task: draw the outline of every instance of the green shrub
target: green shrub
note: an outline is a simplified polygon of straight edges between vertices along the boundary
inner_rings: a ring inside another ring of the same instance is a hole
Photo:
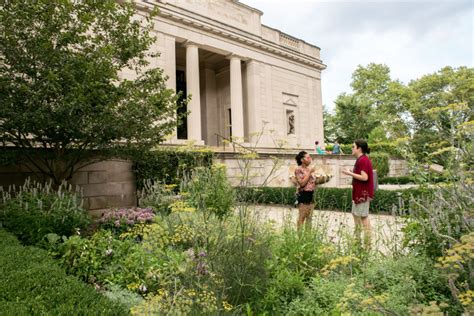
[[[71,186],[63,184],[55,191],[49,184],[32,183],[28,181],[22,186],[11,192],[2,192],[3,198],[3,204],[0,205],[0,222],[3,227],[17,236],[20,241],[28,245],[33,245],[42,242],[45,235],[52,233],[69,236],[75,233],[77,229],[84,229],[89,225],[90,219],[87,213],[80,205],[80,199],[77,192],[72,191]]]
[[[372,260],[368,262],[360,277],[353,280],[351,285],[347,287],[338,304],[338,309],[342,312],[369,313],[395,314],[404,315],[410,314],[410,306],[414,306],[420,304],[426,304],[432,301],[440,302],[445,304],[449,302],[449,290],[443,283],[443,279],[439,273],[434,270],[433,262],[429,258],[422,256],[417,256],[412,254],[407,256],[394,258],[384,258],[381,260]]]
[[[377,176],[380,177],[384,177],[388,174],[389,170],[389,155],[385,153],[373,153],[375,154],[370,154],[370,158],[372,162],[373,166],[373,169],[377,171]]]
[[[378,179],[378,183],[381,184],[397,184],[401,185],[404,184],[415,183],[414,178],[411,176],[398,176],[396,177],[379,177]]]
[[[114,303],[74,277],[66,275],[64,271],[49,257],[46,251],[38,248],[21,246],[14,236],[0,229],[0,275],[0,299],[1,313],[7,315],[128,315],[127,309],[120,304]]]
[[[165,185],[157,181],[147,180],[143,184],[142,189],[138,191],[139,206],[146,208],[151,208],[157,213],[163,215],[168,215],[171,211],[170,205],[178,199],[177,193],[175,192],[178,185],[173,184]]]
[[[371,213],[390,213],[396,210],[401,213],[407,212],[411,198],[416,198],[425,197],[429,199],[431,195],[431,190],[426,188],[410,188],[402,190],[376,190],[374,199],[371,203],[370,210]],[[240,201],[257,204],[294,205],[295,199],[295,187],[274,187],[242,188],[237,188],[238,192],[237,195]],[[351,188],[335,188],[317,187],[314,195],[315,209],[332,210],[351,212],[352,200]]]
[[[274,273],[269,282],[268,287],[261,302],[257,302],[256,304],[261,305],[261,310],[273,314],[278,314],[282,313],[286,306],[288,304],[299,297],[303,294],[306,286],[304,278],[300,273],[282,265],[283,266],[275,266]]]
[[[222,218],[224,216],[230,213],[234,204],[234,190],[227,179],[225,167],[216,165],[209,168],[196,168],[191,174],[189,180],[184,179],[181,190],[186,196],[186,200],[199,211],[208,212],[212,213]]]
[[[125,306],[129,309],[140,304],[144,300],[140,295],[130,291],[130,290],[121,287],[115,284],[108,284],[107,289],[104,294],[108,298],[112,301]]]
[[[231,213],[223,219],[218,218],[216,214],[199,212],[172,213],[168,219],[173,226],[179,223],[185,227],[192,242],[190,246],[196,252],[201,248],[205,253],[205,257],[208,261],[208,268],[211,278],[209,287],[226,299],[233,305],[240,305],[258,298],[267,287],[267,271],[264,263],[271,257],[273,232],[267,224],[262,223],[247,209],[243,206],[237,206],[236,214]],[[178,235],[184,237],[184,232]]]
[[[335,248],[329,245],[325,238],[327,232],[321,227],[316,227],[309,231],[296,231],[293,225],[290,227],[286,227],[281,234],[278,234],[273,245],[272,252],[273,256],[268,260],[266,264],[269,275],[269,281],[263,299],[253,303],[258,309],[274,314],[283,313],[287,305],[302,296],[310,279],[322,269],[332,258],[336,253]]]
[[[118,154],[120,157],[130,159],[135,162],[135,169],[137,188],[142,189],[146,180],[157,181],[164,184],[174,184],[179,186],[184,175],[199,166],[210,167],[213,161],[213,152],[208,150],[196,150],[176,149],[163,147],[158,149],[144,152],[125,151]]]
[[[473,200],[473,194],[471,180],[466,178],[466,182],[462,181],[449,184],[444,184],[430,190],[431,194],[422,196],[409,205],[409,215],[407,222],[403,229],[404,235],[404,244],[416,252],[426,254],[433,259],[442,255],[445,250],[453,245],[460,240],[461,236],[474,230],[474,220],[472,204]]]
[[[402,158],[401,152],[400,150],[400,146],[397,145],[393,143],[380,142],[378,143],[369,143],[369,147],[372,154],[376,154],[383,153],[388,155],[389,157],[394,158]],[[351,154],[352,152],[352,144],[341,144],[341,148],[345,154]]]
[[[112,232],[104,230],[100,230],[89,239],[73,236],[66,240],[59,248],[59,260],[66,269],[67,272],[76,276],[87,282],[93,283],[104,284],[110,282],[121,286],[125,288],[131,285],[135,285],[134,291],[139,292],[139,287],[151,289],[153,280],[147,279],[146,275],[153,265],[158,265],[157,260],[152,254],[141,247],[135,240],[129,239],[121,240],[114,238]]]
[[[314,277],[306,288],[302,296],[289,303],[285,308],[285,315],[327,315],[336,314],[336,306],[343,294],[345,289],[350,282],[348,278],[342,276],[330,279],[319,276]]]
[[[389,177],[385,177],[379,178],[378,183],[381,184],[407,184],[411,183],[424,184],[430,184],[447,182],[448,183],[454,181],[458,181],[460,177],[448,177],[440,175],[428,174],[422,177],[418,176],[407,176]]]

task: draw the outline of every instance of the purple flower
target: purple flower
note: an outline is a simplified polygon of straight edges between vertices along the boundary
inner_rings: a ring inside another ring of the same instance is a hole
[[[196,267],[196,269],[197,273],[201,275],[205,275],[208,274],[207,267],[206,269],[206,264],[203,262],[199,262]]]

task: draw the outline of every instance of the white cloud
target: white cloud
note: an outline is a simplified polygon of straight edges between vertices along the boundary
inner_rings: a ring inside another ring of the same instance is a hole
[[[343,92],[350,92],[351,74],[359,64],[365,65],[371,62],[386,64],[391,70],[392,78],[401,80],[406,83],[423,75],[434,72],[445,66],[466,66],[473,67],[473,26],[474,10],[472,0],[364,1],[300,1],[242,0],[242,2],[263,11],[262,23],[304,40],[321,48],[321,58],[328,67],[323,73],[322,85],[323,91],[323,103],[332,108],[336,96]]]

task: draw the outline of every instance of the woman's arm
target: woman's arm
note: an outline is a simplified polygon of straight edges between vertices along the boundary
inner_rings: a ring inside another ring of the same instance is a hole
[[[312,168],[308,174],[301,179],[302,178],[298,175],[302,173],[305,174],[301,171],[300,170],[299,174],[295,174],[296,176],[296,178],[300,187],[304,187],[307,183],[312,175],[312,172],[314,172],[314,168]]]

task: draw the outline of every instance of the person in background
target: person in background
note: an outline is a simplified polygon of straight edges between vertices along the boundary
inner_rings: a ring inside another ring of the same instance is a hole
[[[367,154],[369,154],[370,150],[366,141],[364,140],[356,140],[352,147],[352,154],[357,158],[353,170],[343,170],[342,173],[352,177],[352,212],[355,224],[356,238],[361,239],[361,228],[363,229],[364,235],[364,243],[367,249],[369,249],[371,240],[371,230],[369,218],[369,212],[370,202],[374,197],[374,180],[372,163]]]
[[[315,141],[315,146],[317,155],[318,154],[326,154],[325,150],[321,148],[320,144],[319,146],[319,141]]]
[[[305,151],[301,151],[295,158],[298,165],[295,171],[295,176],[297,183],[297,205],[299,210],[299,214],[297,222],[297,226],[298,230],[305,223],[306,228],[311,228],[313,210],[314,208],[313,197],[315,186],[315,177],[311,174],[315,171],[315,167],[310,167],[312,160],[309,154]]]
[[[332,154],[343,154],[342,150],[337,140],[336,140],[333,147]]]

